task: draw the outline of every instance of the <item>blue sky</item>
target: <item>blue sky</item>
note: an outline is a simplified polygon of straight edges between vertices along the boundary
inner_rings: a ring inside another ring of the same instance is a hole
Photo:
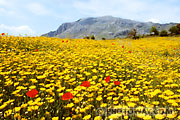
[[[111,15],[111,16],[124,18],[134,20],[147,22],[148,21],[163,23],[176,22],[180,22],[180,0],[48,0],[50,1],[44,0],[0,0],[0,33],[4,32],[12,35],[27,34],[33,36],[40,35],[57,29],[62,23],[67,22],[72,22],[77,20],[81,18],[92,17]]]

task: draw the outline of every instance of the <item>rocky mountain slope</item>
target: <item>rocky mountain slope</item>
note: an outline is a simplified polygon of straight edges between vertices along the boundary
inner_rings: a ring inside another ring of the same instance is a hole
[[[42,35],[43,36],[53,37],[66,38],[83,38],[84,36],[91,35],[95,35],[96,39],[101,39],[102,37],[107,38],[107,39],[121,37],[119,38],[126,37],[129,31],[134,28],[137,29],[139,35],[140,34],[148,34],[152,26],[156,26],[158,30],[162,30],[163,29],[168,30],[172,25],[176,25],[176,23],[159,24],[159,23],[146,22],[132,21],[134,20],[125,19],[109,16],[105,16],[101,17],[91,17],[77,20],[77,21],[69,23],[64,23],[61,25],[60,25],[58,29]]]

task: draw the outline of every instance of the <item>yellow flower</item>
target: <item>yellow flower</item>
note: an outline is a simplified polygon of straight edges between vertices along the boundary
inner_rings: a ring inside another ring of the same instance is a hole
[[[53,117],[52,120],[59,120],[59,117]]]
[[[103,103],[99,106],[102,107],[106,107],[107,105],[107,103]]]
[[[116,119],[120,117],[121,116],[123,115],[120,114],[111,114],[111,115],[107,117],[110,119]]]
[[[174,91],[173,93],[171,90],[167,90],[163,92],[165,94],[169,96],[174,95]]]
[[[87,115],[83,117],[83,120],[89,120],[91,117],[91,115]]]
[[[92,93],[90,94],[89,94],[86,96],[90,98],[91,96],[92,98],[94,94]]]
[[[23,118],[20,119],[23,120],[27,120],[29,119]]]
[[[142,119],[146,116],[145,113],[140,113],[142,112],[138,113],[137,112],[137,117],[141,118]]]
[[[41,119],[39,120],[45,120],[45,117],[41,117]]]
[[[90,76],[92,74],[89,72],[85,72],[86,77],[87,76]]]
[[[98,71],[95,69],[92,70],[93,73],[97,73]],[[94,77],[94,76],[93,75],[93,77]],[[96,75],[96,77],[97,77],[97,76]]]
[[[173,113],[171,114],[167,114],[167,118],[173,119],[174,118],[177,116],[177,113]]]
[[[73,103],[69,103],[69,105],[68,103],[66,107],[69,108],[71,108],[75,105]]]
[[[180,93],[180,89],[179,89],[176,91]]]
[[[29,80],[33,83],[36,83],[39,82],[35,79],[31,79]]]
[[[27,104],[23,104],[22,103],[21,108],[25,108],[29,105]]]
[[[157,105],[159,104],[159,101],[153,101],[152,104]]]
[[[142,118],[145,120],[149,120],[153,118],[149,115],[147,115]]]
[[[113,104],[118,104],[119,102],[118,101],[114,101]]]
[[[0,97],[4,96],[2,95],[4,94],[0,94]]]
[[[44,75],[40,76],[37,76],[37,79],[43,79],[47,77]]]
[[[76,115],[73,115],[72,118],[75,119],[79,116]]]
[[[165,118],[166,115],[164,114],[156,114],[155,117],[156,119],[160,119],[160,120]]]
[[[113,97],[108,97],[107,100],[111,100],[112,98]]]
[[[0,106],[0,110],[4,109],[7,105],[8,104],[4,104]]]
[[[125,117],[124,115],[124,119],[128,119],[128,118],[127,114]]]
[[[96,99],[97,101],[101,101],[102,99],[101,95],[100,97],[99,95]]]
[[[19,113],[15,113],[14,115],[14,119],[15,118],[21,119],[21,115]]]
[[[127,103],[129,107],[135,107],[136,105],[136,103],[130,102]]]
[[[50,113],[49,112],[45,112],[46,115],[50,115]]]
[[[93,119],[96,120],[102,120],[102,117],[101,116],[97,116]]]
[[[70,120],[71,118],[72,117],[68,117],[64,120]]]
[[[87,110],[82,108],[81,108],[80,111],[82,113],[83,113]]]
[[[33,85],[28,88],[30,89],[35,89],[36,87],[37,86]]]
[[[15,107],[15,112],[19,112],[21,109],[21,107]]]
[[[10,109],[4,112],[4,117],[8,117],[10,114],[11,116],[12,110]]]
[[[15,86],[19,85],[19,82],[15,82],[14,85]]]
[[[39,106],[41,106],[45,103],[41,102],[38,102],[36,104]]]
[[[51,99],[47,101],[49,102],[47,103],[52,103],[56,100],[53,99]]]

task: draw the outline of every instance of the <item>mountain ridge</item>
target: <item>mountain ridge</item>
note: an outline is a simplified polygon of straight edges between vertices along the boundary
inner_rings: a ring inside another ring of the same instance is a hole
[[[64,23],[59,26],[57,30],[48,32],[48,33],[41,35],[44,36],[49,37],[68,38],[82,38],[88,35],[95,35],[96,39],[100,39],[104,37],[104,38],[111,39],[119,37],[121,38],[126,37],[129,31],[134,28],[137,29],[138,34],[144,35],[142,34],[148,34],[152,26],[156,26],[158,30],[164,30],[162,29],[168,30],[172,25],[176,25],[178,23],[167,23],[163,24],[150,22],[143,22],[127,19],[120,18],[111,16],[103,16],[101,17],[94,17],[82,18],[76,21],[72,22]]]

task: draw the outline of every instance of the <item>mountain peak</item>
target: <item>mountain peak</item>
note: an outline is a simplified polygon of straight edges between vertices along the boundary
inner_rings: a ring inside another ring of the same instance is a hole
[[[140,22],[132,20],[119,18],[118,17],[108,16],[102,16],[100,17],[94,17],[82,18],[74,22],[68,23],[63,23],[62,26],[61,24],[57,30],[49,32],[49,33],[42,35],[44,36],[51,37],[70,38],[82,38],[87,35],[95,35],[96,37],[96,39],[100,39],[104,37],[110,39],[118,37],[126,37],[129,31],[134,28],[137,29],[139,35],[140,34],[148,34],[152,26],[156,26],[158,30],[166,29],[167,30],[173,25],[177,24],[175,23],[161,24],[157,23],[147,22]]]

